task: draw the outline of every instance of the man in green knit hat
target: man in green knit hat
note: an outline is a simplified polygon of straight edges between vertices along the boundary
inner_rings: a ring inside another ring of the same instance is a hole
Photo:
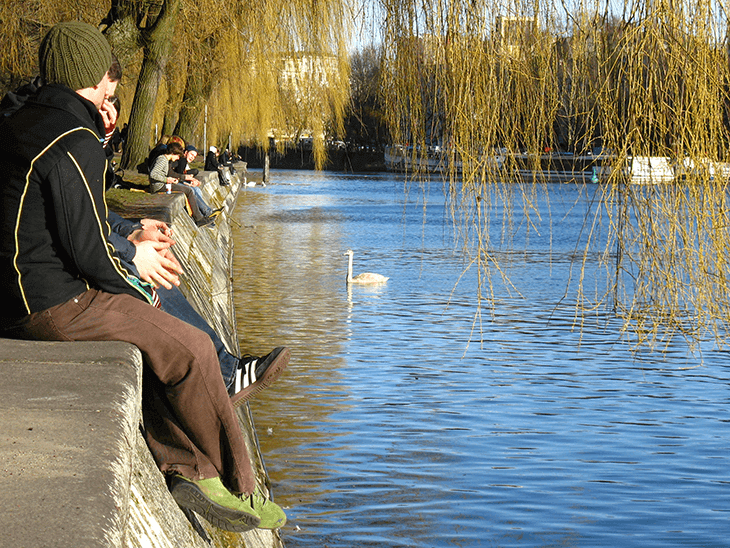
[[[0,317],[0,336],[36,340],[83,341],[117,340],[132,343],[140,349],[144,358],[143,422],[145,439],[159,468],[167,476],[173,497],[182,506],[199,513],[216,526],[233,531],[281,527],[287,519],[283,511],[264,496],[257,487],[242,433],[221,375],[219,362],[209,335],[159,309],[154,289],[125,270],[108,244],[109,233],[104,192],[107,160],[103,147],[105,128],[101,111],[117,85],[108,77],[113,55],[107,41],[97,28],[79,21],[56,24],[44,38],[39,49],[39,67],[44,84],[22,107],[0,120],[0,173],[4,179],[0,189],[0,279],[7,299]]]

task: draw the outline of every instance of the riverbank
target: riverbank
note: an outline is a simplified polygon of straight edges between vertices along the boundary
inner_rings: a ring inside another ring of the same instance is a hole
[[[174,503],[139,431],[142,359],[137,347],[124,343],[65,343],[0,340],[0,368],[4,381],[0,390],[0,409],[4,418],[0,446],[0,500],[4,511],[0,520],[4,544],[16,547],[52,547],[109,546],[128,548],[211,547],[279,548],[283,546],[278,532],[256,530],[241,534],[220,531],[193,514],[187,515]],[[213,207],[224,207],[214,229],[196,227],[185,209],[182,195],[158,195],[114,189],[108,193],[109,208],[128,218],[155,217],[171,223],[175,234],[174,252],[185,269],[180,288],[190,302],[217,331],[231,352],[239,352],[231,283],[233,248],[228,218],[234,208],[242,180],[238,175],[229,188],[219,186],[216,173],[201,173],[206,198]],[[259,486],[267,493],[269,485],[248,404],[237,411]]]
[[[355,172],[377,172],[386,170],[386,165],[383,148],[367,147],[351,148],[341,147],[328,150],[328,157],[322,169],[326,171]],[[274,169],[294,169],[315,170],[314,156],[310,145],[288,148],[281,152],[274,150],[269,151],[269,168]],[[250,169],[260,169],[264,168],[265,154],[259,148],[240,146],[237,152],[241,159],[247,164]]]

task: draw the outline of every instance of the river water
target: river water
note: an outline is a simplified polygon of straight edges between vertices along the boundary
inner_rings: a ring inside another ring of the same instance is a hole
[[[394,174],[351,175],[302,171],[273,171],[271,185],[242,190],[234,215],[236,250],[234,269],[237,315],[242,349],[258,354],[284,343],[292,348],[292,362],[280,380],[250,404],[277,503],[285,507],[290,520],[281,533],[287,548],[321,547],[698,546],[730,546],[730,435],[728,354],[708,347],[699,358],[678,340],[662,352],[632,352],[620,332],[621,323],[604,311],[584,316],[582,329],[575,329],[576,270],[573,264],[579,231],[597,189],[593,186],[551,185],[538,201],[551,201],[528,232],[518,211],[511,246],[494,249],[514,288],[494,276],[494,307],[475,317],[476,271],[464,270],[439,183],[422,190]],[[346,249],[355,250],[355,272],[372,271],[391,277],[383,287],[345,287]],[[585,268],[586,286],[601,293],[605,285],[597,251]]]

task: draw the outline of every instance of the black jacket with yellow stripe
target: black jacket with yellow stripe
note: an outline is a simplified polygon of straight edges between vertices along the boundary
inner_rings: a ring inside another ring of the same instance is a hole
[[[102,144],[103,122],[94,104],[64,86],[46,84],[18,110],[0,118],[0,282],[5,290],[5,305],[0,313],[4,318],[18,318],[65,302],[91,288],[118,294],[126,293],[149,302],[149,295],[139,287],[120,264],[108,239],[109,229],[105,199],[105,179],[107,160]]]

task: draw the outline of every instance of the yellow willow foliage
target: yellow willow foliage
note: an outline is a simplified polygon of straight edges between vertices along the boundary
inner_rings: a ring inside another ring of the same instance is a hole
[[[345,45],[350,31],[347,23],[351,17],[349,4],[340,0],[307,0],[254,2],[250,0],[232,0],[225,2],[208,0],[203,2],[185,2],[180,24],[185,33],[199,41],[206,37],[209,50],[203,58],[200,47],[193,52],[192,44],[181,46],[178,55],[192,54],[194,59],[192,69],[208,70],[213,83],[208,103],[208,142],[217,144],[253,142],[269,148],[269,137],[282,138],[312,133],[316,156],[321,166],[325,155],[324,139],[340,129],[344,110],[349,97],[349,70]]]
[[[443,161],[452,216],[466,253],[479,273],[479,299],[490,303],[493,273],[507,276],[491,252],[518,221],[527,231],[536,229],[533,221],[550,215],[538,207],[537,192],[545,192],[545,149],[561,149],[585,156],[598,147],[605,153],[597,199],[605,205],[583,227],[591,237],[584,254],[595,247],[600,232],[609,284],[602,288],[580,288],[577,319],[587,311],[608,308],[624,317],[625,327],[639,344],[656,346],[679,334],[693,342],[710,335],[720,344],[727,342],[730,219],[727,200],[730,87],[727,3],[704,0],[652,0],[621,3],[602,0],[571,2],[549,1],[381,0],[384,74],[383,96],[396,144],[409,145],[415,164],[430,144],[444,147]],[[678,177],[656,184],[637,184],[630,174],[634,159],[659,156]],[[518,161],[533,172],[526,182],[516,175]],[[495,243],[494,222],[502,223],[501,240]]]
[[[351,8],[348,2],[325,0],[255,2],[251,0],[183,0],[154,112],[154,124],[161,129],[164,121],[176,120],[176,113],[186,100],[200,109],[199,128],[188,137],[200,147],[207,145],[225,146],[230,142],[234,147],[243,142],[253,142],[268,148],[270,136],[281,138],[311,133],[315,138],[315,151],[320,164],[325,160],[324,138],[340,130],[344,110],[349,98],[349,69],[346,46],[350,32]],[[326,66],[326,79],[317,78],[305,71],[298,75],[296,86],[288,85],[283,76],[287,64],[293,59],[304,59],[318,67]],[[199,97],[184,99],[187,77],[193,72],[208,84]],[[119,93],[134,92],[134,81]],[[132,96],[124,95],[124,102],[131,104]],[[128,73],[129,78],[138,72],[138,68]],[[207,104],[207,118],[202,106]]]
[[[80,3],[75,0],[60,0],[50,3],[46,0],[0,0],[0,61],[0,87],[7,89],[28,81],[37,75],[37,57],[40,41],[50,27],[58,21],[71,20],[80,20],[95,24],[104,16],[108,8],[95,1]]]

